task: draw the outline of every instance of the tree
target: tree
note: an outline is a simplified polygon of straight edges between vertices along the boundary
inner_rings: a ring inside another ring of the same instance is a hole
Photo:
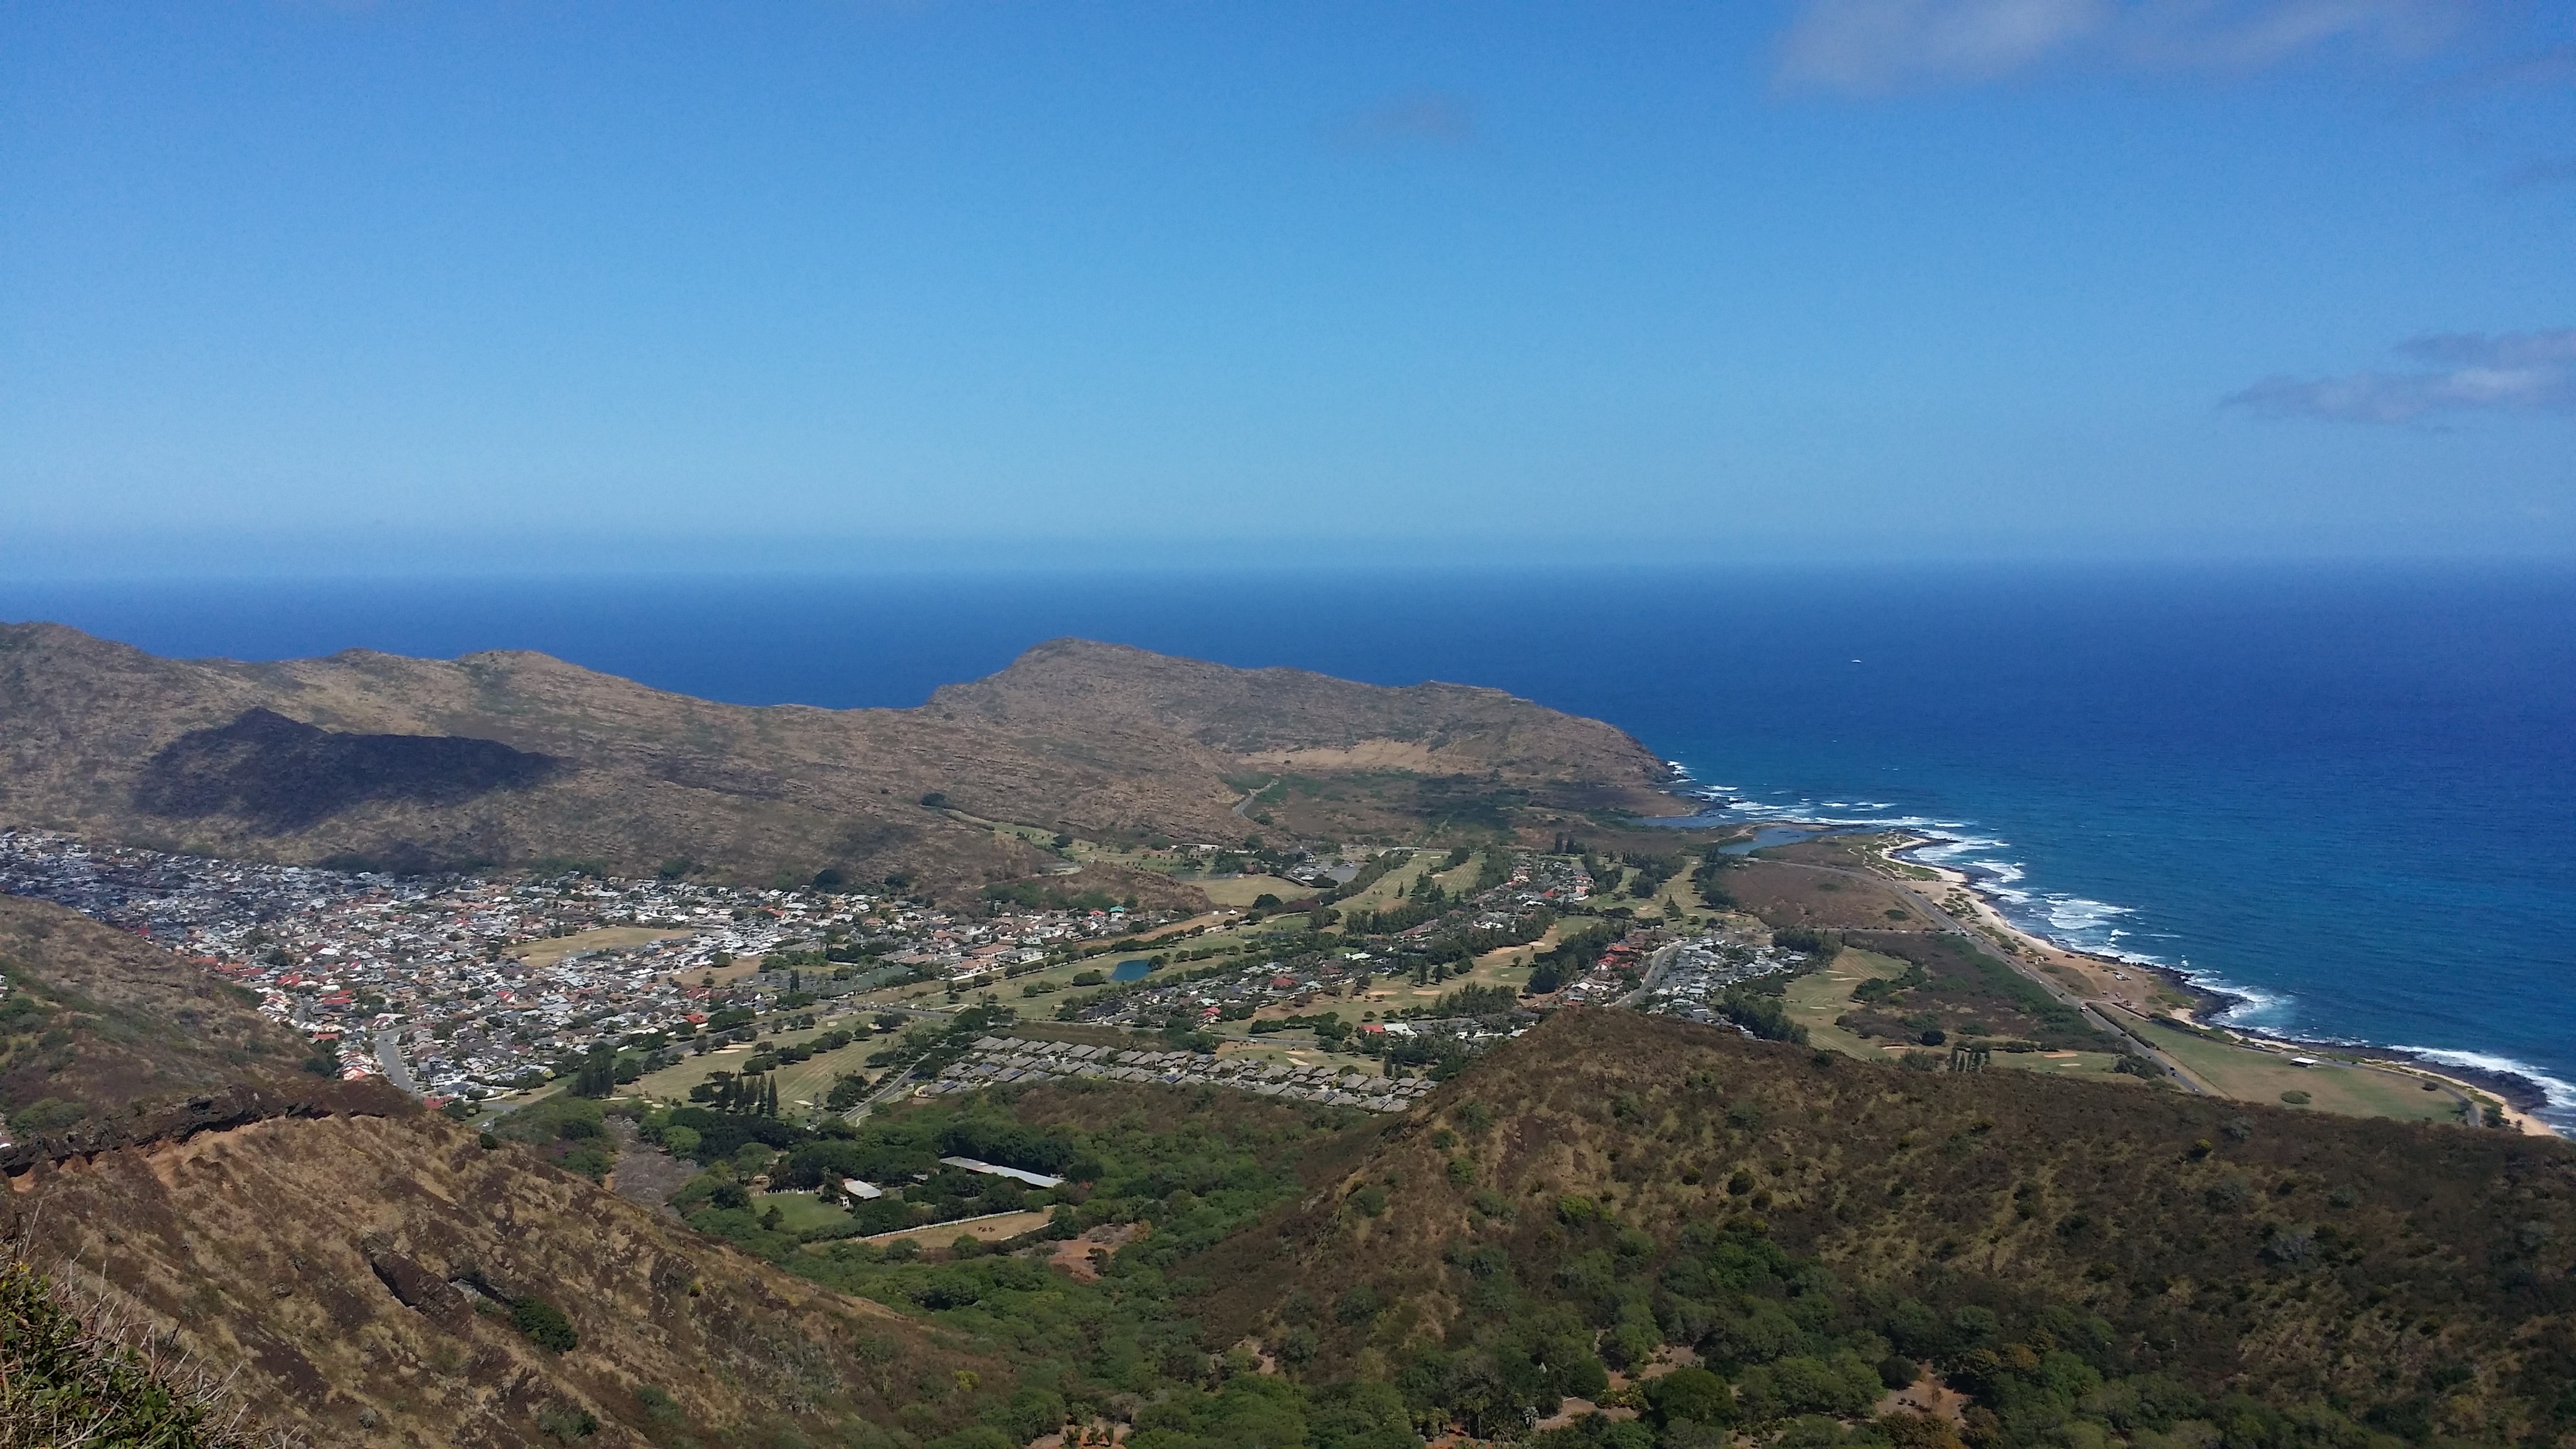
[[[569,1090],[573,1096],[596,1099],[607,1098],[616,1086],[616,1058],[613,1048],[601,1046],[590,1050],[574,1074]]]
[[[1648,1381],[1645,1391],[1652,1415],[1660,1426],[1684,1420],[1705,1425],[1724,1425],[1733,1422],[1736,1408],[1733,1390],[1725,1380],[1709,1370],[1693,1366]]]

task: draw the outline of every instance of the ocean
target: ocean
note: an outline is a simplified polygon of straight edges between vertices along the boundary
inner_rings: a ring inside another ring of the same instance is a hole
[[[1240,570],[799,577],[0,584],[0,618],[50,618],[164,654],[280,659],[356,646],[443,657],[485,648],[533,648],[671,690],[747,703],[916,705],[938,684],[987,674],[1039,640],[1073,634],[1249,666],[1290,665],[1391,685],[1438,679],[1488,685],[1623,726],[1745,817],[1911,825],[1949,838],[1938,857],[1976,872],[2024,926],[2065,943],[2169,965],[2241,1000],[2231,1020],[2277,1035],[2411,1048],[2443,1062],[2519,1072],[2548,1091],[2547,1120],[2576,1131],[2576,569],[2408,565],[2281,567],[1745,568],[1459,572]]]

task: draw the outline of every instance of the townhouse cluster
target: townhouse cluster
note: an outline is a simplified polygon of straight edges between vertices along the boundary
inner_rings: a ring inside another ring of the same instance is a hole
[[[1635,1006],[1648,1013],[1676,1016],[1709,1025],[1734,1026],[1713,1004],[1730,989],[1759,978],[1798,971],[1808,963],[1807,955],[1770,944],[1767,937],[1747,929],[1712,933],[1685,940],[1663,952]]]
[[[1058,1078],[1225,1087],[1261,1096],[1390,1113],[1406,1110],[1436,1085],[1425,1078],[1392,1079],[1367,1075],[1358,1067],[1291,1066],[1247,1057],[1217,1057],[1182,1051],[1144,1051],[1058,1041],[989,1036],[978,1039],[968,1053],[944,1069],[938,1078],[916,1090],[919,1095],[934,1096],[969,1092],[986,1086],[1041,1082]]]

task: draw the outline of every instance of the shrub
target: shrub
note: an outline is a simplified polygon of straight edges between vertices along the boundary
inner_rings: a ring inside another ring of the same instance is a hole
[[[638,1389],[637,1396],[643,1415],[648,1422],[658,1425],[670,1425],[682,1422],[684,1415],[675,1399],[665,1391],[649,1384]]]
[[[513,1323],[532,1343],[555,1352],[566,1352],[577,1346],[578,1338],[572,1324],[558,1307],[533,1295],[512,1300],[508,1308]]]
[[[11,1125],[22,1132],[44,1133],[57,1131],[75,1124],[89,1115],[89,1108],[83,1104],[47,1096],[10,1116]]]

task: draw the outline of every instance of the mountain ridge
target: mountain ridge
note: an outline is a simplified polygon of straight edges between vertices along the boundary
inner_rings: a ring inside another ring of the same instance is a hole
[[[1495,691],[1457,685],[1371,686],[1291,669],[1241,670],[1090,641],[1048,640],[986,679],[944,687],[913,710],[730,705],[664,691],[528,651],[494,649],[439,662],[364,650],[279,662],[165,659],[57,624],[0,625],[0,819],[96,837],[309,864],[335,860],[411,870],[578,861],[637,876],[682,858],[740,881],[798,883],[823,870],[954,893],[1042,872],[1052,858],[1028,844],[922,803],[929,797],[975,816],[1099,838],[1231,841],[1245,832],[1239,779],[1283,769],[1320,780],[1312,826],[1398,838],[1438,833],[1463,796],[1494,796],[1476,815],[1486,829],[1512,828],[1519,817],[1591,811],[1670,812],[1660,760],[1622,732]]]

